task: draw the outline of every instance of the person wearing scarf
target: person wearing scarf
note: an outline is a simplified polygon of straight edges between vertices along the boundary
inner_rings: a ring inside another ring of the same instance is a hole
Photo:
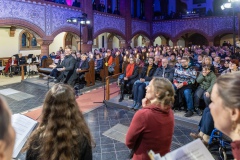
[[[134,57],[131,57],[129,60],[130,62],[127,66],[124,72],[124,77],[121,81],[120,88],[120,97],[119,102],[121,102],[124,98],[124,90],[127,89],[127,91],[131,91],[131,88],[133,85],[138,76],[138,67],[135,63],[135,61]]]

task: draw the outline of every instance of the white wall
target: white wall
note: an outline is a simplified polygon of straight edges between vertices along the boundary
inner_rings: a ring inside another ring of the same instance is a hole
[[[232,43],[233,45],[233,34],[229,34],[224,36],[223,36],[220,41],[220,45],[222,45],[225,40],[226,42],[229,41],[231,45]],[[235,36],[237,37],[237,35]],[[237,38],[236,39],[237,42]]]
[[[77,40],[74,36],[72,39],[72,50],[78,51],[78,45]]]
[[[103,33],[99,35],[98,38],[98,48],[102,48],[102,36],[104,36],[104,48],[107,48],[107,37],[109,33]]]
[[[49,53],[55,52],[59,50],[60,47],[65,47],[62,45],[64,45],[63,41],[64,43],[64,37],[66,33],[67,32],[63,32],[59,34],[54,38],[53,42],[49,45]]]
[[[141,36],[139,36],[137,40],[137,46],[141,46],[145,44],[141,44],[144,43],[142,41],[143,37]],[[136,46],[135,45],[135,47],[136,47]]]
[[[8,28],[0,28],[0,37],[1,41],[0,46],[0,57],[10,57],[15,54],[22,53],[24,55],[32,54],[36,54],[37,55],[41,53],[41,50],[33,50],[23,51],[19,51],[19,35],[22,30],[23,29],[16,29],[14,37],[10,37],[9,33],[10,31],[10,29]]]
[[[177,46],[180,46],[185,47],[185,42],[182,38],[177,41]]]
[[[157,37],[154,42],[154,46],[156,46],[156,44],[161,45],[162,43],[162,39],[159,37]]]
[[[119,45],[120,41],[119,40],[115,35],[113,38],[113,44],[112,48],[114,49],[115,48],[120,48]]]

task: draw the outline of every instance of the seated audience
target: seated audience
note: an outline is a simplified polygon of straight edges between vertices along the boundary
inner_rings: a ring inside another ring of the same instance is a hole
[[[175,107],[177,106],[179,107],[182,103],[183,105],[183,98],[185,99],[187,107],[187,112],[185,115],[185,117],[189,117],[193,115],[194,108],[193,104],[193,100],[192,95],[193,85],[195,82],[197,73],[196,72],[190,65],[190,59],[187,57],[182,57],[181,64],[181,66],[175,69],[174,78],[173,82],[176,89],[176,100]]]
[[[59,67],[58,71],[60,71],[60,75],[53,81],[56,83],[57,83],[61,81],[63,81],[63,83],[66,83],[73,86],[75,82],[74,79],[75,78],[74,75],[75,67],[74,69],[76,61],[77,60],[73,57],[72,57],[71,53],[71,49],[65,49],[65,56],[64,60]]]
[[[158,78],[156,77],[151,80],[149,85],[146,88],[146,96],[142,101],[142,105],[143,109],[137,111],[133,118],[128,130],[126,137],[126,144],[129,149],[132,149],[132,156],[133,154],[132,160],[148,160],[150,159],[147,152],[151,150],[163,156],[170,151],[170,147],[171,145],[174,128],[174,116],[173,112],[171,108],[174,102],[174,95],[175,93],[171,82],[164,78]]]
[[[27,151],[26,156],[26,160],[34,160],[38,159],[45,160],[77,159],[86,160],[92,160],[92,147],[93,142],[90,133],[90,131],[78,106],[75,100],[74,90],[69,85],[61,84],[55,84],[47,93],[44,101],[42,114],[41,117],[41,121],[38,127],[34,130],[22,151]]]
[[[177,62],[176,57],[176,56],[173,52],[170,56],[170,59],[168,65],[173,68],[174,68]]]
[[[18,61],[15,56],[13,56],[10,58],[9,59],[4,70],[5,77],[6,76],[7,76],[8,71],[9,72],[15,72],[16,66],[18,65]],[[11,74],[13,73],[9,73]]]
[[[200,117],[202,115],[202,111],[199,109],[200,99],[203,98],[206,106],[209,106],[210,102],[210,95],[212,90],[213,84],[214,84],[216,79],[216,75],[210,70],[209,66],[204,66],[202,67],[202,71],[198,76],[196,80],[198,84],[199,82],[199,86],[195,92],[194,97],[194,104],[195,110]]]
[[[238,67],[238,63],[235,62],[237,61],[231,60],[229,63],[229,68],[225,70],[220,74],[222,75],[228,73],[230,73],[235,72],[240,70]]]
[[[75,77],[81,81],[81,82],[84,81],[83,79],[85,75],[85,71],[89,69],[89,64],[87,59],[87,55],[86,54],[82,54],[81,56],[81,60],[79,61],[75,64],[75,68],[77,75],[77,77]]]
[[[214,126],[219,130],[228,136],[232,139],[231,147],[232,149],[232,153],[235,159],[238,160],[240,159],[240,103],[239,105],[240,99],[240,91],[239,93],[240,87],[240,72],[232,72],[234,73],[230,73],[223,75],[222,75],[217,79],[215,84],[214,84],[212,92],[211,97],[212,102],[209,107],[214,121]]]
[[[48,67],[54,68],[53,69],[50,74],[50,76],[54,77],[56,79],[58,76],[60,72],[59,72],[57,68],[61,68],[61,66],[64,60],[65,55],[63,54],[61,54],[61,58],[56,65],[55,63],[54,63]],[[47,79],[49,77],[44,77],[44,79]]]
[[[203,56],[202,55],[198,55],[197,60],[198,61],[195,61],[193,66],[195,66],[198,70],[196,71],[201,71],[202,69],[202,64]]]
[[[100,54],[96,54],[95,65],[95,75],[96,79],[101,79],[100,74],[100,70],[103,69],[103,60],[100,56]]]
[[[215,69],[213,65],[212,64],[212,58],[209,56],[205,56],[203,57],[202,66],[208,65],[209,66],[211,71],[215,72]],[[199,70],[202,71],[202,68]]]
[[[130,63],[127,66],[124,72],[124,75],[122,80],[121,78],[120,85],[120,97],[119,102],[121,102],[124,98],[124,92],[125,90],[130,91],[131,91],[131,87],[132,87],[134,83],[137,78],[138,74],[139,70],[138,72],[138,67],[135,63],[135,61],[134,57],[130,57],[132,58],[129,58]]]
[[[157,68],[153,76],[156,77],[162,77],[166,78],[171,82],[173,82],[174,70],[174,68],[172,68],[168,65],[169,61],[168,60],[165,56],[162,60],[162,66]]]
[[[12,156],[13,152],[15,139],[16,135],[11,123],[11,118],[12,114],[8,107],[8,106],[5,100],[0,95],[0,159],[3,160],[12,160]]]
[[[133,106],[131,108],[135,110],[135,111],[139,109],[141,107],[142,103],[142,99],[144,98],[145,94],[145,89],[146,87],[149,83],[150,82],[157,67],[154,63],[153,64],[154,59],[153,57],[149,57],[148,62],[148,64],[143,67],[139,76],[140,78],[139,80],[135,81],[133,87],[132,92],[134,99],[133,97],[134,102]]]

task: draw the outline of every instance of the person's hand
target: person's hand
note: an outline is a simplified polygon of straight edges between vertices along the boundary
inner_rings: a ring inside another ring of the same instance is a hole
[[[124,80],[128,80],[128,78],[126,77],[124,77]]]
[[[205,95],[208,99],[210,96],[209,92],[205,92]]]
[[[146,98],[142,99],[142,107],[146,107],[149,103],[150,105],[150,100],[145,97]]]
[[[183,87],[183,83],[179,83],[177,87],[179,89]]]
[[[178,90],[178,87],[179,83],[174,83],[175,86]]]
[[[61,70],[61,71],[65,71],[66,70],[64,66]]]
[[[140,79],[141,82],[145,82],[145,79],[141,78]]]

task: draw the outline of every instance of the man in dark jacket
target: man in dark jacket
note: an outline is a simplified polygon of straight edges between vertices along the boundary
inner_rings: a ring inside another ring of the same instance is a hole
[[[162,66],[156,69],[155,73],[154,73],[153,77],[162,77],[166,78],[171,82],[173,82],[174,72],[174,68],[171,68],[168,64],[168,60],[165,56],[162,60]]]
[[[73,86],[74,84],[73,78],[70,78],[73,76],[75,64],[76,63],[76,59],[71,55],[71,49],[65,49],[65,57],[62,63],[57,67],[59,72],[61,72],[60,76],[56,77],[58,78],[53,81],[56,83],[57,83],[61,81],[63,81],[63,82]]]
[[[142,99],[143,99],[145,95],[146,89],[145,89],[147,85],[148,85],[152,78],[157,67],[154,63],[154,59],[153,57],[149,57],[148,60],[148,64],[144,66],[141,72],[139,77],[140,79],[134,82],[133,88],[132,92],[134,97],[134,103],[132,107],[131,108],[135,110],[138,110],[142,104]]]

